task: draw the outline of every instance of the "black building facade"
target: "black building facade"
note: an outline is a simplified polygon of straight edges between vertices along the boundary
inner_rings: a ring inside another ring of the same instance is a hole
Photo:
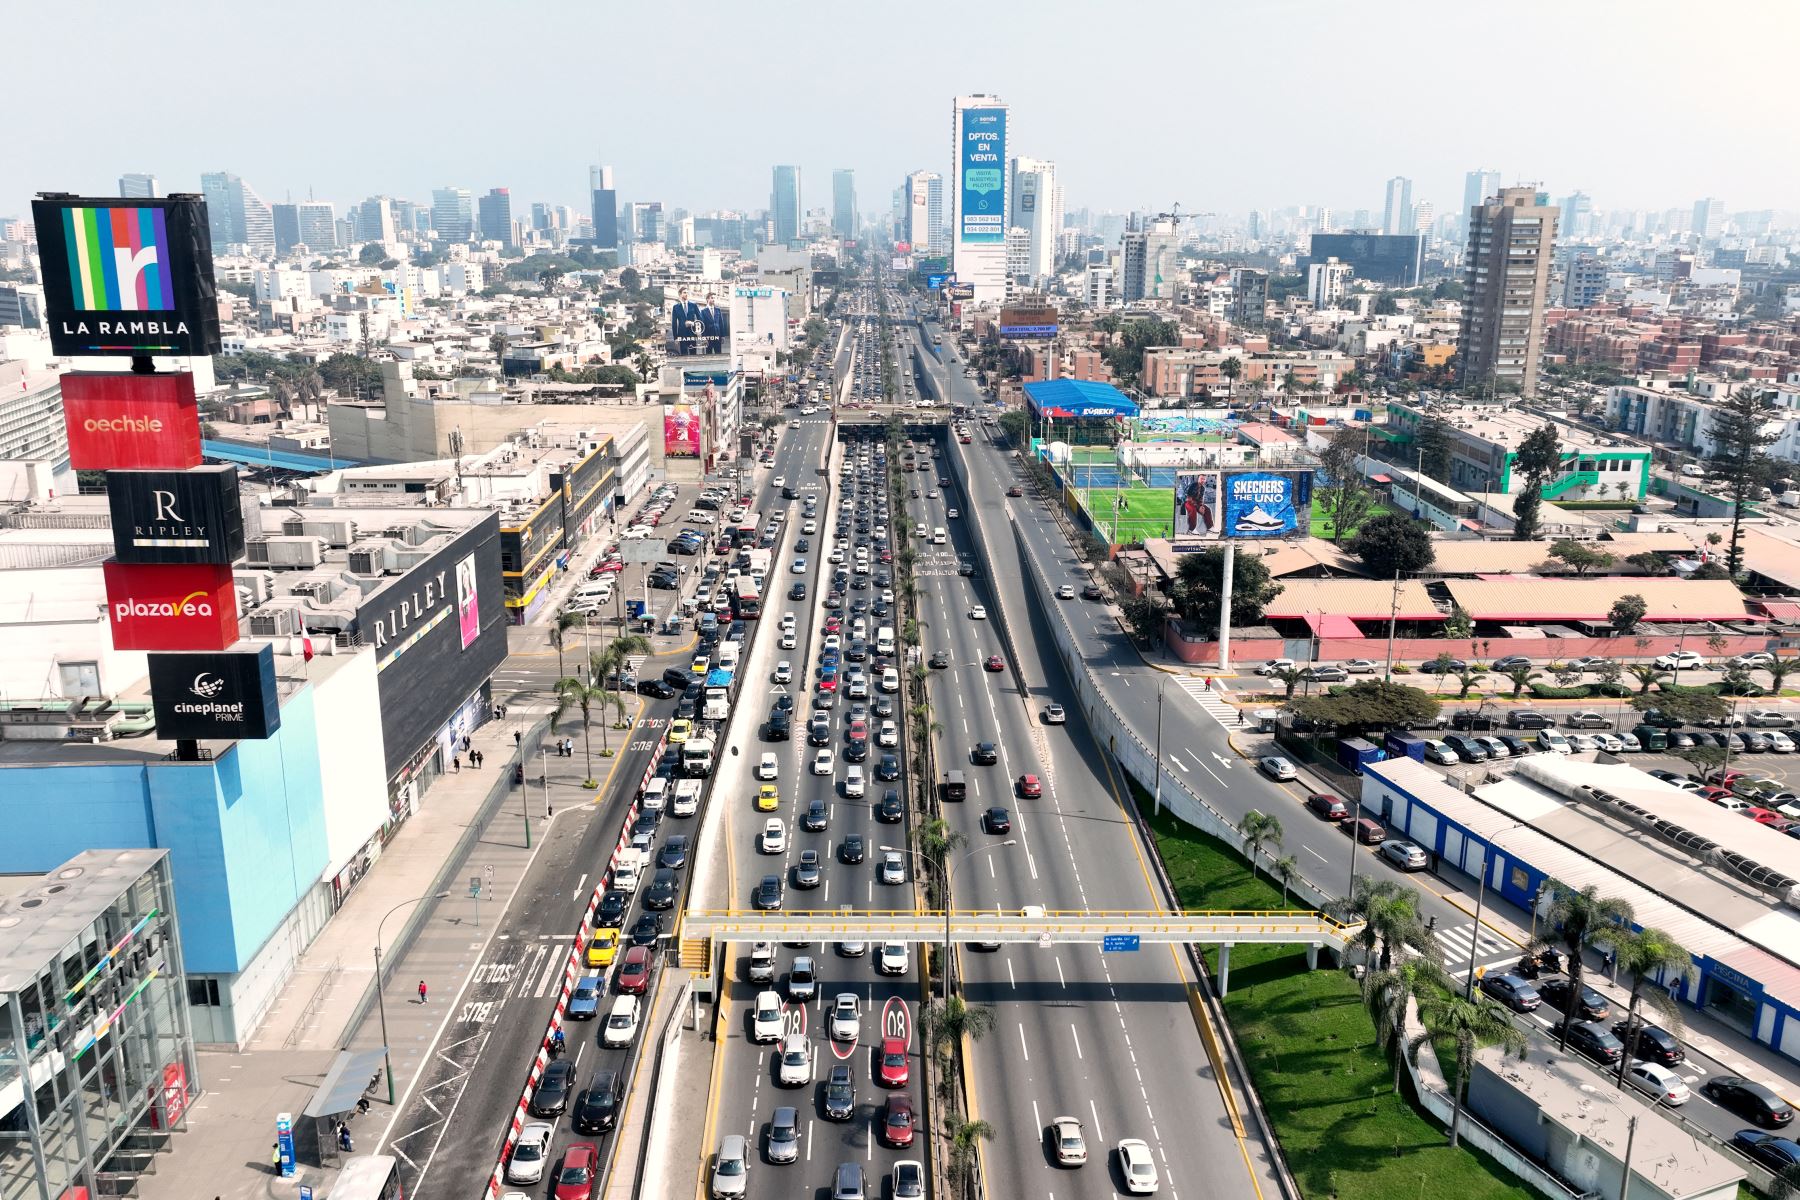
[[[1304,275],[1310,266],[1334,258],[1351,265],[1355,278],[1401,287],[1415,287],[1420,279],[1423,238],[1417,235],[1389,235],[1354,233],[1325,234],[1312,234],[1310,255],[1299,259],[1299,272]]]

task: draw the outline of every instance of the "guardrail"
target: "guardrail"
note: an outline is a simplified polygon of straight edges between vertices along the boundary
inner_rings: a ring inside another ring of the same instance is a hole
[[[1355,939],[1362,926],[1340,922],[1321,913],[1288,910],[1264,911],[1171,913],[1160,910],[1062,911],[1025,916],[978,909],[950,911],[948,937],[950,943],[1101,943],[1108,937],[1135,937],[1142,943],[1307,943],[1342,951]],[[687,910],[682,919],[683,934],[729,941],[798,939],[884,941],[938,944],[946,941],[946,914],[941,910],[876,910],[787,913],[735,910]]]

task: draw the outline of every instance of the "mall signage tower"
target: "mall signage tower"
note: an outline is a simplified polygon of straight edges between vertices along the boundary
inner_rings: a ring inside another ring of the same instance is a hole
[[[280,726],[271,648],[240,648],[232,564],[245,550],[245,530],[235,467],[203,467],[200,425],[192,372],[156,370],[155,357],[212,355],[221,348],[205,201],[197,195],[123,199],[43,193],[33,202],[52,349],[61,356],[129,358],[129,371],[70,371],[61,380],[72,467],[106,472],[115,554],[104,565],[108,620],[115,649],[150,651],[151,693],[159,737],[176,741],[178,759],[198,760],[201,739],[265,739]]]

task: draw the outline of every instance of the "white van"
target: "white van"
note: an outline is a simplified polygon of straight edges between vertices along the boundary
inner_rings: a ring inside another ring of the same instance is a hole
[[[884,625],[878,629],[876,637],[876,653],[884,655],[890,655],[895,653],[895,629],[890,625]]]
[[[947,538],[945,528],[940,526],[933,529],[931,539],[932,545],[942,545],[946,544]]]
[[[704,781],[697,779],[682,779],[676,783],[671,804],[671,813],[675,818],[691,817],[696,815]]]
[[[669,785],[669,779],[659,776],[651,779],[645,788],[639,806],[646,811],[661,811],[667,802]]]
[[[574,593],[572,599],[577,601],[592,600],[600,604],[605,604],[611,601],[614,589],[611,579],[591,581],[580,586]]]
[[[865,778],[862,766],[858,764],[852,764],[847,767],[845,782],[845,797],[850,798],[859,798],[865,795]]]
[[[604,1027],[603,1044],[609,1047],[621,1047],[630,1044],[637,1031],[640,1012],[640,1001],[636,995],[622,995],[615,997]]]
[[[915,524],[914,533],[915,537],[923,538],[927,536],[927,525],[923,522],[919,522]]]

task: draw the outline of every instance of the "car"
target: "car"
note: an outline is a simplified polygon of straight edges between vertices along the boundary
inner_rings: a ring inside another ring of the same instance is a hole
[[[566,1149],[556,1172],[555,1183],[552,1193],[552,1200],[590,1200],[597,1178],[599,1157],[597,1147],[592,1143],[574,1143]]]
[[[812,998],[817,992],[817,973],[815,961],[810,956],[802,955],[796,957],[791,966],[786,981],[786,990],[790,1000],[803,1002]]]
[[[780,817],[774,817],[767,820],[759,835],[758,846],[759,852],[765,854],[785,854],[787,846],[787,839],[785,823]]]
[[[886,823],[899,823],[904,817],[904,805],[897,789],[888,788],[874,811],[877,820]]]
[[[1258,760],[1258,766],[1268,777],[1277,781],[1290,781],[1297,779],[1297,771],[1294,764],[1287,758],[1280,756],[1264,756]]]
[[[948,651],[940,649],[934,652],[929,659],[929,666],[934,669],[944,669],[949,667],[951,663],[951,657]]]
[[[543,1117],[553,1117],[562,1113],[569,1102],[573,1085],[574,1061],[566,1058],[557,1058],[550,1061],[544,1068],[532,1092],[529,1102],[529,1108],[532,1115]]]
[[[891,1181],[890,1200],[925,1200],[925,1176],[923,1162],[916,1160],[900,1160],[895,1163]]]
[[[1124,1139],[1117,1144],[1117,1158],[1126,1193],[1139,1195],[1156,1193],[1159,1186],[1159,1177],[1150,1147],[1142,1139]]]
[[[901,1148],[910,1146],[914,1139],[916,1120],[912,1098],[902,1091],[888,1094],[881,1120],[881,1137],[884,1144],[890,1147]]]
[[[621,1047],[629,1045],[634,1039],[638,1031],[641,1014],[640,999],[632,995],[622,995],[615,999],[603,1026],[601,1042],[606,1047]]]
[[[587,974],[580,977],[572,989],[566,1008],[566,1014],[571,1020],[591,1020],[596,1016],[600,997],[603,990],[603,978],[597,974]]]
[[[905,883],[904,861],[899,851],[886,851],[878,864],[877,873],[878,882],[885,885],[901,885]]]
[[[1337,821],[1348,819],[1350,815],[1349,809],[1343,800],[1333,795],[1324,793],[1316,793],[1308,796],[1305,802],[1308,808],[1324,820]]]
[[[650,881],[644,890],[643,902],[646,909],[655,910],[666,910],[673,907],[678,897],[679,888],[676,872],[670,868],[663,867],[655,870]]]
[[[1100,601],[1105,599],[1105,592],[1098,584],[1090,583],[1082,589],[1081,595],[1083,599],[1093,601]]]
[[[1456,751],[1449,746],[1445,741],[1436,739],[1429,739],[1425,742],[1424,751],[1425,758],[1429,761],[1441,765],[1455,765],[1461,761]]]
[[[765,1044],[777,1042],[783,1037],[786,1031],[782,1002],[779,995],[771,990],[762,990],[756,996],[752,1005],[752,1029],[751,1040],[756,1043]]]
[[[777,778],[779,773],[779,763],[776,755],[771,752],[766,752],[761,755],[754,774],[758,780],[773,780]]]
[[[1400,870],[1408,872],[1426,869],[1429,865],[1429,858],[1425,851],[1415,843],[1402,840],[1391,840],[1382,842],[1376,852]]]
[[[823,798],[815,798],[810,801],[807,810],[802,819],[804,828],[809,832],[821,832],[828,828],[829,822],[829,806]]]
[[[1024,493],[1021,485],[1015,484],[1008,487],[1006,491],[1006,495],[1011,498],[1015,498],[1022,497]]]
[[[605,967],[612,963],[616,954],[620,936],[619,927],[603,926],[596,929],[587,947],[586,954],[587,965],[591,967]],[[622,908],[615,919],[622,921],[623,912]],[[600,919],[605,920],[604,915]]]
[[[824,1114],[828,1119],[844,1121],[851,1119],[855,1108],[855,1093],[851,1067],[841,1064],[832,1067],[829,1073],[824,1096]]]
[[[1566,727],[1571,729],[1588,730],[1611,729],[1613,721],[1602,713],[1594,710],[1582,710],[1568,714],[1563,721]]]
[[[885,748],[897,748],[898,736],[898,726],[892,719],[885,720],[878,731],[877,744]]]
[[[674,870],[680,870],[687,864],[689,849],[689,838],[682,834],[672,834],[665,842],[658,854],[656,861],[658,866]]]
[[[1605,1026],[1595,1022],[1575,1021],[1567,1027],[1567,1042],[1570,1047],[1600,1063],[1609,1064],[1618,1062],[1623,1054],[1623,1045]]]
[[[988,656],[984,663],[984,669],[990,672],[1003,672],[1006,668],[1004,660],[1001,656],[996,654]]]
[[[621,890],[609,889],[602,894],[595,918],[597,925],[604,928],[596,930],[596,937],[602,932],[611,932],[616,946],[618,928],[622,923],[629,901],[628,895]],[[594,966],[607,965],[603,963],[589,963]]]
[[[1567,741],[1573,753],[1588,753],[1598,751],[1600,746],[1597,740],[1591,735],[1579,733],[1568,735]]]
[[[1062,599],[1066,600],[1075,598],[1075,589],[1073,584],[1065,583],[1059,587],[1056,594],[1058,599]]]
[[[773,911],[781,909],[783,904],[782,880],[779,875],[770,874],[763,876],[753,895],[753,908],[764,911]]]
[[[835,751],[829,747],[818,749],[811,763],[811,773],[816,776],[832,776],[835,771]]]
[[[1271,676],[1280,671],[1295,670],[1297,665],[1295,660],[1288,658],[1273,658],[1265,661],[1254,668],[1254,673],[1260,676]]]
[[[1019,775],[1016,784],[1016,790],[1018,795],[1023,798],[1042,798],[1042,785],[1038,775],[1031,773]]]
[[[1722,1074],[1708,1079],[1701,1086],[1701,1093],[1722,1107],[1748,1119],[1764,1129],[1786,1127],[1793,1119],[1793,1111],[1790,1105],[1775,1092],[1763,1084],[1733,1074]]]
[[[676,689],[666,682],[660,679],[646,679],[639,681],[636,687],[638,694],[660,699],[671,699],[677,695]]]
[[[507,1182],[515,1184],[535,1184],[541,1182],[554,1131],[550,1124],[542,1122],[530,1122],[521,1129],[508,1162],[505,1175]]]
[[[971,751],[971,761],[977,765],[995,765],[998,761],[998,751],[995,743],[983,741],[976,744]]]
[[[613,1128],[624,1102],[625,1084],[623,1075],[617,1070],[603,1068],[595,1072],[588,1087],[578,1095],[571,1111],[572,1125],[577,1132],[595,1134],[605,1132]]]
[[[1497,673],[1502,673],[1514,670],[1529,669],[1533,666],[1532,660],[1528,657],[1520,655],[1509,655],[1498,658],[1492,663],[1490,670]]]
[[[1363,659],[1350,659],[1341,663],[1342,669],[1351,674],[1370,674],[1379,669],[1378,664],[1371,660]]]
[[[865,853],[865,840],[862,834],[855,833],[844,836],[839,848],[839,859],[846,864],[857,864],[864,861]]]
[[[667,742],[672,745],[685,743],[693,733],[694,727],[692,720],[678,718],[671,721],[667,731]],[[696,673],[703,671],[705,667],[696,667]]]
[[[813,1057],[810,1043],[805,1034],[787,1034],[782,1040],[778,1056],[777,1082],[780,1086],[789,1087],[804,1086],[812,1081]]]
[[[1060,1166],[1078,1167],[1084,1165],[1089,1158],[1081,1121],[1072,1116],[1062,1115],[1054,1117],[1048,1128],[1048,1134],[1055,1162]]]
[[[1490,972],[1481,977],[1481,991],[1516,1012],[1525,1013],[1533,1011],[1541,1005],[1541,997],[1531,983],[1513,972]]]
[[[815,715],[809,723],[808,730],[808,741],[810,745],[817,747],[828,746],[832,739],[831,727],[829,718],[822,715]]]
[[[1794,727],[1795,723],[1793,718],[1778,710],[1758,708],[1749,710],[1744,716],[1744,723],[1751,727],[1760,727],[1785,729]]]
[[[1791,1139],[1781,1138],[1755,1130],[1740,1130],[1731,1137],[1730,1146],[1741,1153],[1779,1176],[1789,1168],[1800,1162],[1800,1144]]]
[[[843,992],[836,995],[829,1017],[829,1035],[833,1041],[856,1042],[860,1035],[861,1010],[859,1000],[855,993]]]
[[[1655,1099],[1658,1104],[1675,1107],[1685,1104],[1691,1097],[1690,1087],[1681,1076],[1669,1068],[1653,1062],[1633,1061],[1626,1067],[1625,1078],[1626,1083]]]
[[[748,1137],[741,1134],[728,1134],[722,1138],[715,1156],[708,1189],[713,1200],[733,1200],[746,1195],[748,1174],[750,1166]]]
[[[887,1037],[882,1040],[878,1055],[877,1078],[884,1087],[905,1087],[909,1081],[909,1060],[906,1041],[897,1037]]]
[[[878,953],[877,968],[880,973],[892,975],[904,975],[909,969],[910,961],[909,950],[906,942],[889,940],[882,943]]]
[[[896,754],[890,752],[882,754],[876,768],[875,775],[877,779],[884,782],[898,780],[900,773],[900,767],[899,760]]]
[[[1350,674],[1342,667],[1326,665],[1308,667],[1299,672],[1303,682],[1346,682]]]
[[[1565,1013],[1569,1011],[1571,991],[1571,981],[1565,976],[1555,976],[1539,981],[1535,987],[1543,1001],[1551,1007]],[[1601,1021],[1610,1015],[1610,1005],[1606,998],[1599,992],[1584,985],[1581,990],[1580,1002],[1574,1016],[1577,1021]]]
[[[968,614],[969,619],[974,620],[986,620],[988,615],[984,605],[975,605],[969,609]]]
[[[773,682],[777,684],[788,684],[792,682],[793,676],[792,666],[790,660],[779,660],[776,665],[773,676]],[[784,632],[782,639],[784,643],[789,642],[793,635],[789,632]],[[782,649],[790,649],[795,648],[790,644],[784,644]]]
[[[1066,723],[1066,714],[1063,706],[1058,703],[1051,703],[1042,711],[1041,718],[1045,724],[1060,725]]]
[[[797,1162],[800,1149],[800,1124],[797,1107],[781,1106],[774,1109],[769,1125],[765,1152],[769,1161],[778,1164]]]

